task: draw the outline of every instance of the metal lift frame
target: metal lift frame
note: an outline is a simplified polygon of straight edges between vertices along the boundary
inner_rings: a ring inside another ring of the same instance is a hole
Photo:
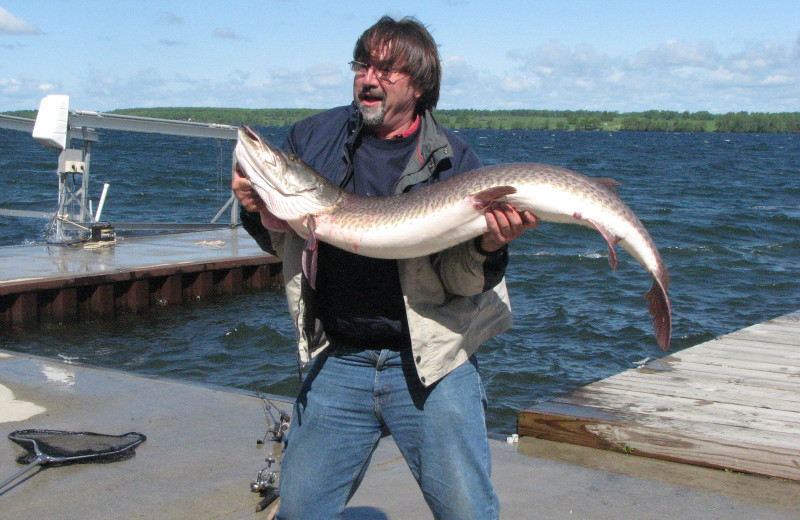
[[[59,139],[36,139],[45,146],[60,149],[58,164],[58,209],[53,213],[38,211],[14,210],[0,208],[0,215],[31,218],[49,218],[53,221],[47,240],[57,243],[64,240],[67,231],[77,232],[83,240],[91,231],[91,225],[99,223],[100,209],[93,215],[89,207],[88,189],[89,185],[91,154],[91,144],[99,140],[97,129],[196,137],[230,141],[236,141],[238,128],[230,125],[211,124],[111,114],[93,111],[69,110],[67,114],[66,135]],[[237,226],[239,222],[239,206],[235,203],[235,198],[232,194],[209,223],[112,223],[113,227],[120,230],[185,231]],[[37,120],[0,114],[0,127],[34,134],[34,130],[40,118],[53,116],[41,108]],[[42,107],[54,101],[68,105],[67,96],[48,96],[42,100]],[[230,224],[216,223],[230,207]],[[78,208],[75,215],[68,214],[70,205],[74,205]],[[79,149],[72,145],[77,139],[83,142]],[[46,126],[56,124],[51,121],[41,121]],[[74,181],[77,175],[81,176],[80,185]],[[231,157],[231,172],[235,162]]]

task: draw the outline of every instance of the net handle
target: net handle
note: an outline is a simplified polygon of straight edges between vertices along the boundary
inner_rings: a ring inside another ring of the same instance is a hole
[[[15,481],[25,473],[34,467],[41,464],[46,461],[46,457],[39,455],[33,461],[10,478],[1,483],[0,484],[0,495],[4,494],[3,488]]]

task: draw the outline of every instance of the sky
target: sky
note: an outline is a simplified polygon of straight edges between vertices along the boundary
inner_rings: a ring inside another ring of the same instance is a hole
[[[644,111],[657,110],[727,112],[800,112],[800,0],[674,0],[664,1],[590,0],[435,0],[392,2],[349,0],[184,1],[180,0],[0,0],[0,112],[37,108],[42,97],[51,94],[69,94],[71,109],[106,111],[131,107],[196,106],[255,108],[326,108],[349,103],[352,98],[352,74],[348,66],[356,38],[383,15],[414,16],[426,25],[438,44],[444,67],[439,108]]]

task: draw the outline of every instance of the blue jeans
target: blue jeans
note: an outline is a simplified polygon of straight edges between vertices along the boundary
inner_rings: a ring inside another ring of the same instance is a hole
[[[491,460],[485,423],[486,396],[473,358],[427,389],[419,382],[410,352],[399,353],[389,350],[350,351],[332,346],[332,352],[318,356],[308,373],[294,407],[294,414],[281,467],[280,482],[281,503],[278,518],[284,520],[338,519],[360,483],[381,436],[392,435],[418,483],[436,519],[496,519],[499,515],[499,503],[490,479]]]

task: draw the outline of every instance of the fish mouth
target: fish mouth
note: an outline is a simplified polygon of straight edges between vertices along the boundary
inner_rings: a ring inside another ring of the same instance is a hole
[[[261,136],[247,126],[241,126],[238,132],[238,138],[234,153],[238,164],[250,180],[258,184],[260,180],[269,184],[271,188],[277,189],[280,184],[278,181],[283,163],[283,157],[279,151],[261,138]]]
[[[241,144],[244,152],[248,159],[256,164],[263,163],[273,168],[279,168],[282,163],[282,155],[280,151],[262,139],[262,137],[247,126],[242,126],[239,130],[237,145]]]

